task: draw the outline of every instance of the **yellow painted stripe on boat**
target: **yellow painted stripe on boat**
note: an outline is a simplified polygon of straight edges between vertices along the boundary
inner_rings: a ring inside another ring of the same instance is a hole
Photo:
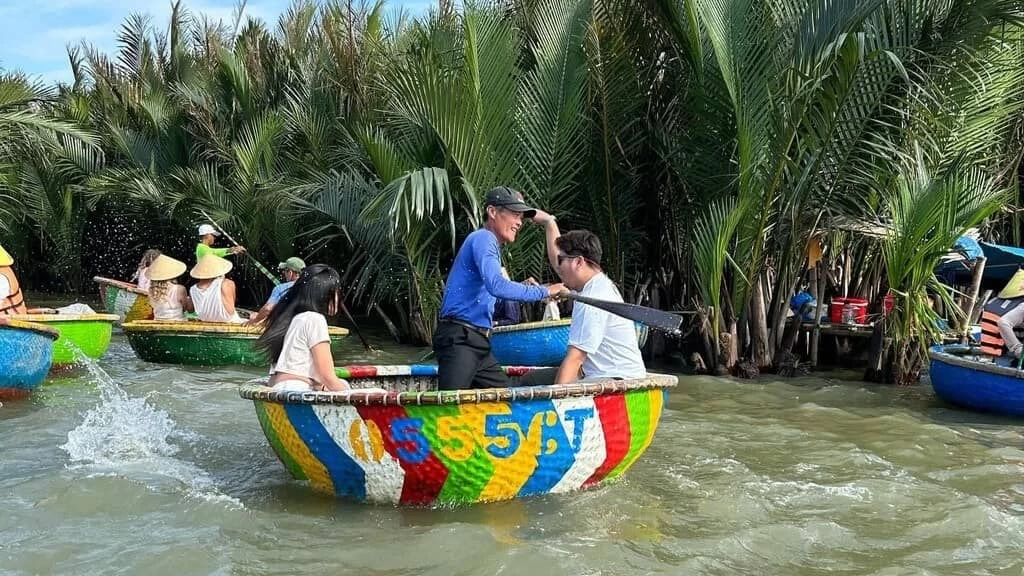
[[[641,455],[647,449],[652,442],[659,423],[661,414],[662,414],[665,395],[665,391],[661,389],[654,389],[648,391],[650,403],[650,408],[649,425],[646,438],[640,450]]]
[[[291,423],[283,406],[268,402],[263,404],[267,415],[283,447],[302,470],[315,489],[333,494],[334,485],[329,473],[324,465],[312,454]]]
[[[536,470],[541,447],[541,438],[542,414],[531,421],[530,430],[520,430],[520,443],[517,451],[507,458],[497,458],[487,453],[494,467],[492,477],[482,491],[480,497],[481,501],[503,500],[514,498]],[[510,405],[501,403],[490,403],[474,405],[467,404],[460,407],[464,414],[474,408],[482,409],[484,414],[511,414]],[[477,430],[480,436],[478,440],[479,445],[486,446],[494,441],[483,436],[485,426],[481,425]]]

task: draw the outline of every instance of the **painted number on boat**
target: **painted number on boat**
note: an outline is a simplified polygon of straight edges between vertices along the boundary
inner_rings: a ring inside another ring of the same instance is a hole
[[[551,455],[559,449],[559,438],[564,438],[564,432],[570,431],[569,447],[574,454],[580,450],[586,421],[594,417],[594,408],[579,408],[565,411],[563,418],[553,410],[539,412],[532,415],[525,430],[514,414],[456,415],[439,417],[433,430],[429,431],[442,456],[448,460],[461,462],[470,459],[478,448],[485,450],[491,457],[499,459],[511,458],[525,446],[538,455]],[[399,459],[411,464],[419,464],[431,456],[431,446],[422,418],[397,418],[390,421],[386,433]],[[373,420],[355,420],[349,428],[349,440],[353,455],[363,462],[379,462],[385,455],[385,434]],[[479,430],[482,415],[483,430]]]

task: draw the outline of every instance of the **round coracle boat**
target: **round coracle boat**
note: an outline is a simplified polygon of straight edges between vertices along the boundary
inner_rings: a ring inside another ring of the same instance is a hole
[[[1018,369],[1015,361],[1012,366],[1002,366],[993,362],[990,356],[981,355],[978,349],[962,345],[933,346],[929,351],[930,361],[929,377],[936,395],[945,401],[975,410],[1015,416],[1024,416],[1024,371]]]
[[[498,363],[505,366],[525,366],[544,367],[559,366],[567,354],[571,319],[561,319],[552,321],[534,322],[495,327],[492,331],[490,340],[493,354]],[[638,344],[642,347],[646,341],[648,329],[645,325],[636,323]]]
[[[150,362],[205,366],[239,365],[265,366],[269,363],[265,355],[253,346],[263,330],[262,326],[245,326],[234,324],[187,321],[178,322],[173,321],[142,320],[124,323],[122,328],[138,358]],[[343,341],[348,334],[346,328],[330,327],[332,353],[336,356],[340,354]]]
[[[42,383],[50,369],[53,357],[54,341],[58,339],[60,333],[55,329],[43,325],[0,317],[0,401],[26,397]]]
[[[7,316],[12,319],[41,324],[59,331],[60,336],[53,345],[52,369],[57,370],[73,367],[81,362],[83,355],[91,360],[101,358],[106,352],[110,343],[114,323],[118,321],[118,316],[111,314],[27,314],[21,315]]]
[[[125,282],[97,276],[92,279],[99,284],[103,303],[107,312],[119,315],[120,322],[153,319],[153,310],[150,304],[147,291],[139,289],[137,285]]]
[[[366,502],[403,505],[468,504],[574,491],[614,480],[627,471],[651,444],[660,419],[668,389],[678,384],[675,376],[650,374],[645,379],[603,381],[554,386],[518,387],[514,383],[531,368],[507,368],[513,387],[436,392],[437,366],[355,366],[337,369],[356,388],[378,387],[384,390],[343,393],[275,390],[259,383],[242,386],[240,396],[253,401],[261,427],[280,460],[296,479],[307,480],[317,491]]]

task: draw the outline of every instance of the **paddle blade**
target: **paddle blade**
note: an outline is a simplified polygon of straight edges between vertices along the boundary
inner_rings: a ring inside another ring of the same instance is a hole
[[[683,321],[683,317],[675,314],[652,308],[632,304],[594,299],[571,293],[568,298],[581,302],[648,326],[655,329],[670,333],[678,332]]]

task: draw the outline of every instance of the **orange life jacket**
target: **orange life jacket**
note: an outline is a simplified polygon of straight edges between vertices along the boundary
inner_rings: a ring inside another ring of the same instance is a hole
[[[27,311],[18,280],[14,273],[13,268],[9,266],[0,266],[0,276],[4,276],[7,280],[10,286],[10,294],[4,298],[0,299],[0,315],[6,315],[25,314]]]
[[[999,330],[998,322],[1005,313],[1024,302],[1024,298],[1005,299],[995,298],[984,306],[981,318],[981,344],[980,349],[983,354],[1000,357],[1005,349],[1005,342]]]

